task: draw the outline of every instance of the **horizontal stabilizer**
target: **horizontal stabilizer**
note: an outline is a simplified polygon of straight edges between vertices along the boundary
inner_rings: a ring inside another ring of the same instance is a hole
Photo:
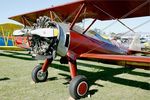
[[[129,47],[129,50],[132,51],[132,50],[135,51],[141,51],[141,46],[140,39],[140,35],[136,34],[133,38],[133,39]]]

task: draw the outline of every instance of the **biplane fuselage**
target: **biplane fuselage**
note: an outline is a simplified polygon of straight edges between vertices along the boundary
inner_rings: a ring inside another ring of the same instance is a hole
[[[78,99],[86,95],[89,88],[86,76],[77,75],[77,64],[76,62],[77,58],[103,59],[105,60],[133,62],[140,63],[146,63],[147,68],[150,69],[150,57],[138,56],[130,55],[134,52],[138,52],[140,51],[132,50],[124,49],[106,42],[102,40],[96,40],[84,35],[87,31],[94,23],[97,19],[100,20],[109,20],[113,19],[118,21],[125,26],[130,29],[129,27],[122,23],[119,19],[136,17],[145,16],[149,16],[150,2],[149,0],[114,0],[116,1],[110,0],[78,0],[78,1],[71,3],[50,8],[21,15],[16,16],[9,18],[17,21],[22,23],[27,26],[35,26],[29,29],[33,29],[31,33],[33,38],[31,39],[31,43],[32,49],[35,53],[43,55],[48,55],[43,65],[39,65],[34,68],[32,72],[32,78],[34,82],[42,82],[46,81],[48,74],[48,68],[49,64],[51,64],[54,59],[56,52],[62,56],[66,56],[65,58],[69,64],[70,71],[72,80],[70,82],[69,90],[70,94],[73,98]],[[55,36],[51,37],[46,37],[49,35],[47,30],[53,31],[53,29],[49,29],[51,25],[59,30],[59,26],[52,22],[55,19],[61,22],[71,23],[69,27],[68,35],[64,32],[58,31],[60,32],[59,39]],[[81,32],[80,34],[73,29],[76,22],[81,22],[85,18],[94,18],[93,22],[85,29],[83,33]],[[43,16],[48,16],[48,22],[46,17],[40,17]],[[47,34],[45,33],[44,28],[46,28]],[[59,16],[57,19],[53,17]],[[139,53],[146,53],[141,51]],[[45,22],[45,27],[41,26],[44,25]]]
[[[94,39],[90,37],[88,37],[79,33],[72,31],[70,33],[70,40],[69,51],[73,51],[75,54],[79,56],[84,53],[93,53],[98,54],[96,53],[103,54],[126,54],[127,52],[127,50],[123,49],[120,48],[114,45],[107,43],[104,41]]]
[[[125,66],[130,66],[140,68],[149,69],[149,59],[139,58],[135,56],[135,58],[129,57],[128,58],[125,56],[123,55],[127,55],[130,56],[129,52],[131,52],[127,49],[118,47],[117,46],[106,42],[102,40],[97,40],[87,36],[74,31],[71,31],[70,34],[70,40],[69,47],[68,51],[71,51],[76,57],[77,58],[93,58],[93,60],[96,56],[90,56],[90,54],[92,55],[97,54],[97,59],[98,58],[104,60],[106,60],[106,63],[110,62],[114,64],[117,64]],[[118,59],[114,59],[112,58],[117,58],[117,56],[118,54]],[[124,60],[124,63],[119,63],[122,62],[123,62]],[[116,56],[114,56],[115,54]],[[120,56],[121,55],[123,56]],[[129,59],[130,58],[132,59]],[[135,60],[136,59],[138,60]],[[136,62],[138,63],[135,63]]]

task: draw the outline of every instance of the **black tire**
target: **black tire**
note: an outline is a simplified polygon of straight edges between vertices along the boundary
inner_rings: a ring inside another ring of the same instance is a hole
[[[87,95],[89,88],[88,81],[87,83],[87,78],[86,77],[82,75],[79,75],[77,76],[70,81],[69,90],[69,92],[72,98],[77,99],[79,99],[85,97]],[[83,84],[85,86],[86,86],[85,90],[82,91],[84,91],[83,94],[78,93],[80,92],[80,88],[82,87],[79,87]]]
[[[41,68],[42,70],[42,65],[37,65],[32,71],[32,80],[36,83],[41,82],[45,82],[47,79],[48,75],[48,71],[44,72],[42,72]],[[41,75],[40,76],[40,74],[41,74]]]

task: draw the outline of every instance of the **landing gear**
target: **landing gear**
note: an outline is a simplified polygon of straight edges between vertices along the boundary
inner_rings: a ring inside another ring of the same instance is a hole
[[[51,64],[52,60],[53,61],[52,57],[51,59],[46,59],[43,65],[38,65],[33,69],[32,74],[32,80],[36,83],[41,82],[45,82],[47,79],[48,75],[48,71],[47,68],[48,70],[48,65]]]
[[[69,52],[67,53],[69,66],[72,80],[70,82],[69,88],[69,92],[72,98],[77,99],[79,99],[86,96],[89,89],[89,84],[88,86],[87,78],[85,76],[81,75],[77,75],[77,68],[76,57],[73,53]]]
[[[48,71],[46,70],[44,73],[42,70],[42,65],[37,65],[32,71],[32,80],[36,83],[41,82],[45,82],[47,79],[48,75]]]
[[[86,77],[82,75],[79,75],[75,77],[71,80],[69,87],[69,92],[72,98],[73,97],[75,99],[79,99],[86,96],[89,89],[88,82],[87,83],[87,78]]]

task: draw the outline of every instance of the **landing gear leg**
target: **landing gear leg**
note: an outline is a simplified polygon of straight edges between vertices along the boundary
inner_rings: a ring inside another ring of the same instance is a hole
[[[35,67],[32,71],[32,80],[36,83],[41,82],[45,82],[47,80],[48,74],[48,69],[47,71],[48,67],[48,66],[52,61],[52,59],[46,59],[43,65],[39,65],[35,66]]]
[[[86,96],[88,92],[89,88],[88,81],[87,83],[87,78],[85,76],[81,75],[77,75],[77,70],[76,57],[73,55],[68,55],[68,59],[70,70],[72,80],[70,82],[69,88],[69,92],[72,98],[77,99],[79,99]]]
[[[76,59],[71,59],[73,58],[68,57],[68,61],[71,75],[72,80],[75,76],[77,76],[77,68]]]

